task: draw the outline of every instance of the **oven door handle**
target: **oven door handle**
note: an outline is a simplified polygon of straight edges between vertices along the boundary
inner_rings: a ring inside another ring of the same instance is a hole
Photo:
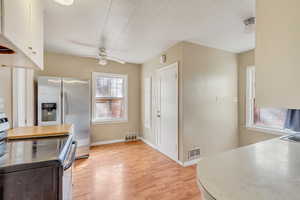
[[[72,165],[75,160],[76,156],[77,142],[78,141],[73,141],[72,144],[71,150],[69,154],[68,155],[67,162],[64,166],[64,170],[68,170]]]

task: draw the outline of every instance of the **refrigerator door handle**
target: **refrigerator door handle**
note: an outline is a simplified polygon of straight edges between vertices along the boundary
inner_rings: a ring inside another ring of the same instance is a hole
[[[65,111],[64,113],[65,109],[65,102],[64,104],[65,100],[64,94],[65,93],[61,92],[61,99],[62,97],[61,104],[62,102],[61,109],[61,121],[63,125],[65,122]]]
[[[67,113],[68,115],[68,103],[67,94],[68,93],[64,92],[62,94],[62,100],[63,98],[62,102],[62,106],[63,104],[62,109],[62,123],[65,123],[66,119],[65,120]]]
[[[68,96],[66,91],[64,95],[65,109],[65,113],[64,111],[65,115],[67,115],[69,114],[69,109]]]

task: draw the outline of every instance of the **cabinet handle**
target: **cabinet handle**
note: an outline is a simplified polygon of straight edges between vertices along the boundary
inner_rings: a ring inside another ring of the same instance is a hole
[[[35,51],[33,51],[32,54],[37,54],[37,52]]]
[[[29,51],[30,50],[34,49],[32,47],[28,47]]]

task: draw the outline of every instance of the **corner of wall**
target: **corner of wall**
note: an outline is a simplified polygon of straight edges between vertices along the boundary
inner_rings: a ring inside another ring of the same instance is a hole
[[[238,54],[238,86],[239,86],[238,90],[239,100],[238,98],[239,106],[238,116],[239,136],[239,146],[243,146],[259,142],[268,139],[274,138],[275,136],[270,134],[252,130],[245,128],[245,123],[246,109],[245,105],[246,91],[246,67],[255,65],[255,50],[251,50],[249,51]]]

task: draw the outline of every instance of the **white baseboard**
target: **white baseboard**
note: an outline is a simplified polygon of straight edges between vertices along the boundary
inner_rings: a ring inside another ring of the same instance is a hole
[[[178,160],[175,160],[171,158],[167,155],[161,151],[160,151],[158,147],[145,139],[143,137],[139,137],[139,139],[149,146],[163,154],[167,156],[171,159],[173,160],[182,166],[185,167],[191,166],[196,164],[201,160],[199,159],[192,160],[190,161],[182,162]]]
[[[138,139],[142,141],[149,146],[154,149],[165,155],[179,164],[184,167],[185,167],[191,166],[196,164],[201,160],[199,159],[192,160],[190,161],[182,162],[178,160],[175,160],[171,158],[167,155],[161,151],[160,151],[158,147],[145,139],[142,137],[138,137]],[[102,145],[109,144],[117,143],[126,142],[125,139],[118,139],[120,140],[115,140],[103,141],[92,143],[91,146],[98,146]]]
[[[182,162],[178,160],[173,159],[171,158],[163,152],[161,151],[160,150],[158,147],[145,139],[141,137],[139,137],[139,139],[152,148],[167,156],[169,158],[176,162],[182,166],[184,166]]]
[[[139,139],[149,146],[156,150],[158,150],[158,148],[154,145],[148,141],[143,138],[144,137],[139,137]]]
[[[108,144],[118,143],[125,142],[125,139],[118,139],[120,140],[115,140],[103,141],[92,143],[91,146],[98,146]]]

